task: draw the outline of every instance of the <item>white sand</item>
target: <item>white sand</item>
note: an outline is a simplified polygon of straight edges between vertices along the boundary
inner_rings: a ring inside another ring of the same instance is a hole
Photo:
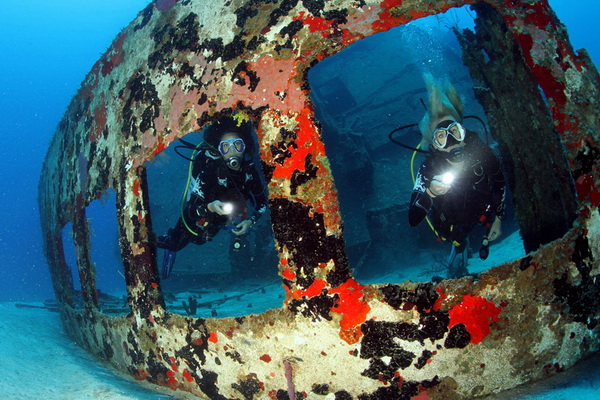
[[[68,338],[63,331],[59,314],[40,309],[17,308],[14,303],[0,303],[0,380],[0,400],[73,400],[96,399],[113,400],[136,399],[152,400],[167,399],[172,397],[152,392],[119,377],[103,366]],[[33,305],[42,305],[39,303],[29,303]]]

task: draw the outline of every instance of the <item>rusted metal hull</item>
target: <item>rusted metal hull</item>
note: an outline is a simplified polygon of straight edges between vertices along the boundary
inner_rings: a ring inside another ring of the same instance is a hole
[[[307,71],[312,65],[364,37],[418,18],[474,2],[454,0],[438,1],[243,1],[157,0],[140,13],[92,68],[61,122],[46,157],[40,184],[40,202],[46,252],[65,327],[73,338],[92,353],[139,380],[172,388],[175,396],[189,392],[202,398],[285,398],[293,385],[297,398],[374,399],[408,398],[465,399],[508,389],[568,367],[599,348],[600,327],[599,236],[600,172],[598,150],[600,78],[586,54],[575,54],[562,27],[545,1],[490,0],[520,44],[525,60],[545,94],[566,151],[579,196],[579,216],[569,233],[522,259],[493,268],[475,280],[467,279],[417,284],[362,285],[352,278],[346,259],[337,196],[308,92]],[[260,153],[268,185],[272,222],[280,259],[280,272],[287,295],[282,308],[240,318],[200,319],[166,313],[158,277],[144,164],[176,139],[209,123],[222,113],[242,109],[255,120],[260,143]],[[109,188],[116,190],[121,245],[131,314],[119,317],[104,316],[98,308],[85,207]],[[83,310],[73,308],[73,290],[62,249],[61,228],[72,221],[85,306]]]

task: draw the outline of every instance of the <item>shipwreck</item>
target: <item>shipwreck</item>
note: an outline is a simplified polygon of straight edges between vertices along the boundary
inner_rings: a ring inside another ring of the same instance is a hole
[[[172,396],[214,399],[467,399],[503,391],[565,369],[600,349],[600,77],[585,50],[575,51],[547,0],[300,0],[157,0],[148,5],[119,35],[90,71],[69,106],[50,145],[40,178],[39,199],[45,251],[63,323],[68,334],[89,352],[145,385],[166,387]],[[477,16],[474,31],[455,31],[463,49],[462,58],[479,90],[475,92],[495,138],[509,163],[515,208],[526,255],[471,277],[440,282],[363,284],[351,274],[337,192],[308,82],[309,69],[359,40],[427,16],[470,5]],[[260,313],[227,318],[199,318],[167,311],[159,272],[146,164],[190,131],[198,131],[224,113],[245,112],[255,124],[262,167],[267,186],[276,259],[285,295],[279,307]],[[90,246],[91,229],[85,209],[109,190],[116,194],[116,220],[127,292],[127,312],[115,316],[102,308]],[[71,223],[81,291],[75,290],[61,230]]]

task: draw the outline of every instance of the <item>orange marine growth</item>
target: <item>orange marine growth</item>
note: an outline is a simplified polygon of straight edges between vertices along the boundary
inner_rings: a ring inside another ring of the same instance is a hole
[[[480,343],[490,332],[490,325],[492,321],[499,321],[498,317],[503,307],[496,307],[494,303],[481,297],[466,295],[461,303],[449,310],[449,316],[450,318],[449,329],[458,324],[463,324],[471,336],[470,343]]]
[[[330,289],[330,293],[339,294],[339,300],[331,310],[333,312],[339,313],[343,315],[340,324],[341,328],[340,337],[348,343],[351,344],[357,343],[362,334],[359,326],[365,321],[370,310],[370,306],[365,302],[363,290],[364,286],[360,285],[357,281],[351,278],[341,285],[334,289]]]

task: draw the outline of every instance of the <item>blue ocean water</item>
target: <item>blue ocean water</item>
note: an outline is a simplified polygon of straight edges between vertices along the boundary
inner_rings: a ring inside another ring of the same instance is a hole
[[[2,0],[1,5],[0,22],[0,113],[2,120],[0,127],[0,210],[2,217],[0,228],[0,302],[29,301],[40,301],[54,297],[43,251],[37,199],[37,188],[42,162],[54,131],[71,98],[94,63],[108,47],[117,34],[148,4],[150,0],[32,0],[21,2]],[[568,28],[573,47],[587,49],[596,65],[600,65],[600,2],[596,0],[550,0],[551,5]]]
[[[0,113],[2,120],[0,127],[0,209],[3,215],[0,227],[0,251],[2,262],[0,270],[0,301],[27,301],[54,298],[46,262],[43,253],[37,201],[37,189],[40,171],[48,145],[55,129],[72,97],[93,65],[120,31],[148,4],[149,0],[91,0],[87,1],[63,0],[52,1],[33,0],[24,2],[2,1],[0,16],[0,52],[2,56],[0,66]]]

